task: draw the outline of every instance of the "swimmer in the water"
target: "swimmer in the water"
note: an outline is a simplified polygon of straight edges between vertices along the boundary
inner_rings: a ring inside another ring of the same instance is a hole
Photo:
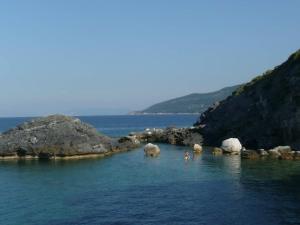
[[[190,158],[190,156],[188,152],[186,150],[184,157],[185,160],[189,160]]]

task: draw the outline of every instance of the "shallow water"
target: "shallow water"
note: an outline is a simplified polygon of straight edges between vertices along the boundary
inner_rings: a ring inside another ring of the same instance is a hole
[[[0,191],[1,195],[0,212],[0,224],[139,224],[281,224],[300,224],[300,178],[299,174],[300,164],[295,161],[241,161],[239,157],[212,156],[206,148],[206,153],[195,157],[188,161],[183,160],[184,147],[178,147],[167,145],[161,145],[161,155],[156,158],[146,158],[140,149],[102,159],[92,159],[61,161],[0,161]]]
[[[239,156],[214,156],[210,154],[210,148],[205,148],[204,154],[196,156],[191,160],[187,161],[183,159],[184,151],[191,149],[161,144],[161,155],[156,158],[150,158],[144,157],[143,150],[139,149],[101,159],[90,159],[59,161],[0,161],[0,225],[27,225],[45,224],[54,225],[77,224],[169,224],[195,224],[254,225],[300,224],[300,162],[296,161],[240,160]]]

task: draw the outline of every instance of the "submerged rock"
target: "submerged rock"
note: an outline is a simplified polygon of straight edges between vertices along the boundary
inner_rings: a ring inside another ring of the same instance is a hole
[[[224,153],[235,154],[240,154],[241,150],[242,150],[242,146],[240,142],[237,138],[231,138],[224,140],[222,143],[221,149],[222,148],[224,152]]]
[[[221,148],[215,147],[214,147],[212,151],[212,154],[215,155],[222,155],[223,154],[223,150]]]
[[[137,144],[129,141],[125,142],[110,138],[101,134],[94,128],[90,125],[82,122],[79,119],[67,116],[59,115],[53,115],[46,117],[38,118],[20,125],[3,133],[0,137],[0,156],[4,157],[6,156],[25,157],[29,156],[33,157],[46,158],[72,156],[95,154],[106,154],[113,151],[120,151],[135,147]]]
[[[253,150],[243,150],[241,154],[241,157],[245,159],[256,159],[260,158],[260,156],[257,151]]]
[[[159,155],[160,153],[160,147],[159,149],[158,145],[155,145],[151,143],[148,143],[144,148],[145,155],[148,156],[154,157]]]

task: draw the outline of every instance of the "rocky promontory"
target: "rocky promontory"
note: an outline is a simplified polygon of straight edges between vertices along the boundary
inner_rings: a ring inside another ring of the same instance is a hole
[[[46,117],[38,118],[20,125],[1,134],[0,135],[0,157],[5,158],[62,158],[84,156],[99,156],[108,155],[117,152],[129,150],[139,146],[139,141],[131,137],[125,137],[118,139],[114,139],[101,134],[94,128],[90,125],[82,122],[77,118],[60,115],[53,115]]]
[[[231,137],[237,137],[246,148],[253,149],[270,149],[276,146],[288,145],[295,149],[300,149],[300,50],[291,55],[286,62],[266,72],[262,75],[257,77],[248,83],[240,87],[230,96],[225,100],[215,104],[212,107],[202,114],[195,126],[199,127],[199,131],[203,136],[205,145],[217,146],[224,140]]]

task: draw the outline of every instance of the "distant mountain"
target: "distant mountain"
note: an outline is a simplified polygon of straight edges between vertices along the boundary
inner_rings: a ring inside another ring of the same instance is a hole
[[[150,113],[148,114],[163,113],[201,113],[207,110],[211,105],[217,101],[223,100],[232,94],[236,89],[240,87],[240,85],[235,85],[237,86],[227,87],[217,91],[208,93],[196,93],[177,98],[162,102],[154,105],[142,111],[136,112],[134,114],[145,114]]]

